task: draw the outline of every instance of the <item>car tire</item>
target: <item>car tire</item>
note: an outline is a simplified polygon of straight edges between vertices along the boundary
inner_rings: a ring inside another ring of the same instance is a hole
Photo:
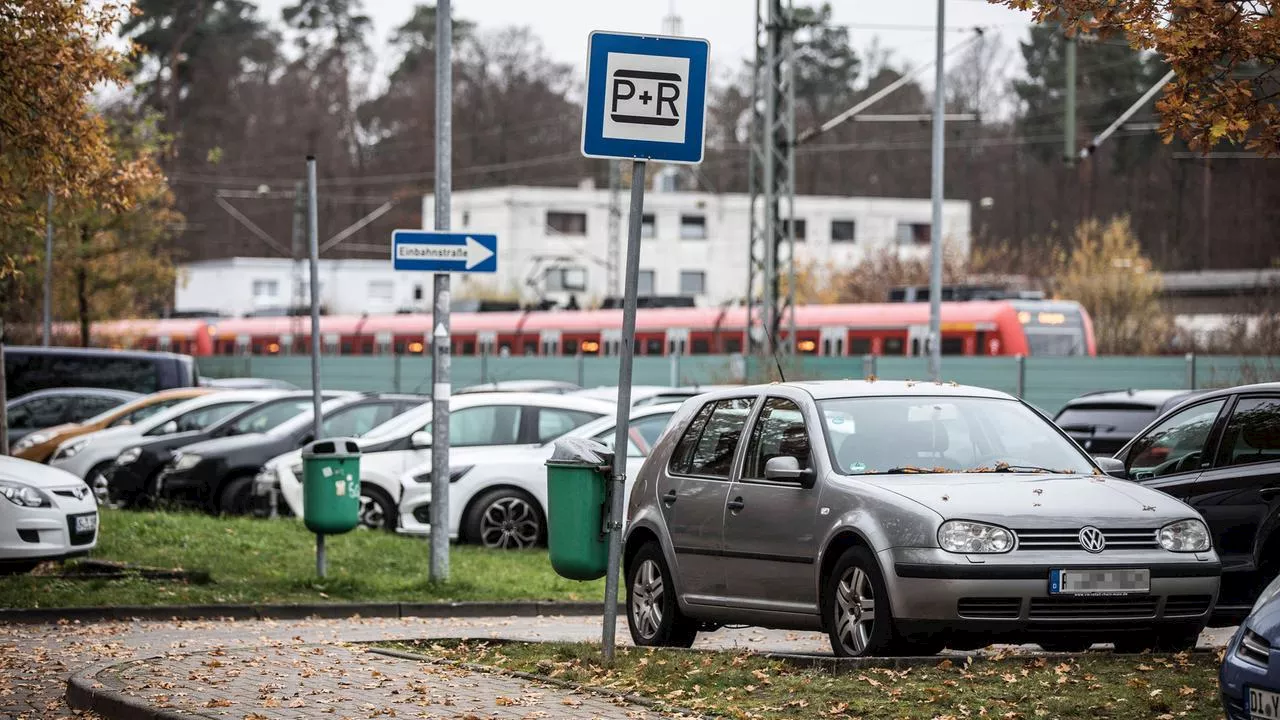
[[[1114,643],[1116,652],[1130,654],[1146,652],[1176,652],[1193,650],[1196,646],[1202,629],[1198,626],[1186,627],[1173,626],[1117,637]]]
[[[222,488],[218,497],[218,508],[222,515],[236,516],[249,514],[253,510],[252,497],[253,476],[244,475],[229,480]]]
[[[865,547],[852,547],[843,552],[824,581],[821,600],[822,619],[829,636],[833,652],[838,657],[862,657],[895,654],[894,629],[887,588],[877,562],[871,552]]]
[[[395,505],[385,491],[378,487],[370,485],[360,487],[359,523],[361,527],[377,530],[395,531],[397,518]]]
[[[86,475],[86,482],[94,494],[99,506],[110,508],[122,507],[126,506],[117,493],[113,492],[105,472],[112,464],[109,460],[94,465]]]
[[[1081,638],[1067,636],[1063,637],[1042,638],[1035,641],[1044,651],[1052,653],[1077,653],[1084,652],[1090,649],[1094,643],[1093,638]]]
[[[672,576],[659,545],[651,541],[643,545],[630,560],[626,569],[626,605],[629,630],[634,644],[644,647],[691,647],[697,635],[698,625],[681,613]]]
[[[547,532],[545,515],[537,501],[524,491],[508,488],[498,488],[484,493],[472,502],[464,518],[465,537],[471,542],[491,549],[519,550],[545,545]]]

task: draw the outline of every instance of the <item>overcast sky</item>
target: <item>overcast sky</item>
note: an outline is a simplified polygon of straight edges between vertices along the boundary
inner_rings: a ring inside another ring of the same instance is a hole
[[[631,32],[659,32],[672,6],[683,21],[683,35],[703,37],[710,41],[714,72],[718,74],[738,67],[741,60],[752,55],[755,0],[453,0],[454,17],[474,21],[482,30],[512,25],[529,26],[542,39],[552,58],[585,69],[587,33],[595,29]],[[937,4],[935,0],[832,0],[835,21],[850,27],[855,47],[864,54],[875,38],[898,60],[915,67],[932,59]],[[1026,35],[1030,19],[1029,14],[990,4],[983,0],[947,0],[948,45],[964,39],[963,29],[985,26],[1011,48]],[[407,19],[415,0],[364,0],[365,12],[372,17],[381,47],[392,30]],[[294,0],[258,0],[263,14],[279,20],[280,9]]]

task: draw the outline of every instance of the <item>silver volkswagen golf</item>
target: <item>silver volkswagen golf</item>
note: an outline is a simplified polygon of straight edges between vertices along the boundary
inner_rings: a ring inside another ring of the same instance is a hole
[[[1038,643],[1049,650],[1075,650],[1110,641],[1120,650],[1192,648],[1217,597],[1221,565],[1198,512],[1172,497],[1102,473],[1094,461],[1040,413],[1005,393],[951,384],[873,381],[776,384],[719,391],[685,401],[644,466],[630,496],[625,554],[628,619],[633,640],[641,646],[690,646],[697,632],[734,624],[826,631],[837,656],[923,653],[984,646],[998,640]]]

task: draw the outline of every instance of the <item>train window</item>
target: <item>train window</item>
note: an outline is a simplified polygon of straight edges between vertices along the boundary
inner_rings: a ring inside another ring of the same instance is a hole
[[[863,355],[870,354],[872,349],[872,344],[870,338],[853,338],[849,340],[850,355]]]
[[[578,351],[578,340],[567,339],[563,341],[563,351],[565,355],[575,355]]]
[[[645,344],[646,348],[645,354],[650,355],[663,355],[663,340],[654,338],[652,339],[648,339]]]
[[[723,339],[722,344],[725,353],[737,353],[741,351],[741,340],[737,337],[731,337]]]
[[[692,354],[707,354],[711,353],[709,340],[696,338],[691,341],[691,350]]]
[[[475,354],[475,344],[472,342],[462,342],[461,345],[461,354],[465,356],[471,356]]]
[[[537,341],[529,341],[524,344],[523,354],[527,356],[532,356],[537,354]]]
[[[964,339],[960,337],[944,337],[941,344],[941,355],[964,355]]]
[[[883,355],[902,355],[904,348],[904,342],[902,338],[885,338],[883,344]]]
[[[362,343],[361,354],[372,355],[374,350],[374,345],[372,341],[366,341]]]
[[[349,355],[353,354],[353,344],[349,342],[341,342],[341,355]]]
[[[396,342],[394,346],[394,350],[395,354],[400,355],[405,354],[406,346],[404,342]]]

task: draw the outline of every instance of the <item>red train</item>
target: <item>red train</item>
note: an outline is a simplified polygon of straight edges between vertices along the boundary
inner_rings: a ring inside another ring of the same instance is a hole
[[[1018,355],[1057,356],[1097,354],[1091,322],[1082,307],[1071,301],[1005,300],[942,303],[942,353],[949,355],[985,356]],[[561,356],[618,354],[620,345],[622,314],[620,310],[457,313],[452,316],[452,351],[457,356],[494,355]],[[91,329],[94,345],[173,351],[194,355],[301,355],[309,352],[309,317],[261,317],[212,321],[195,319],[133,320],[98,323]],[[801,354],[825,356],[914,356],[922,354],[930,316],[927,302],[802,306],[795,309],[796,349]],[[745,307],[641,309],[637,314],[636,353],[642,355],[739,353],[744,347],[746,320]],[[345,355],[420,354],[427,349],[432,326],[430,314],[364,316],[327,316],[320,318],[323,353]]]

